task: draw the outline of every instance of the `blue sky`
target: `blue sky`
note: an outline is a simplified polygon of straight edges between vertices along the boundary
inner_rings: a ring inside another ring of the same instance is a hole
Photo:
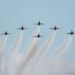
[[[13,41],[17,35],[19,31],[15,28],[21,27],[22,25],[30,29],[27,29],[29,30],[24,31],[24,36],[22,48],[23,46],[23,48],[27,46],[26,45],[32,33],[36,27],[34,24],[35,23],[39,21],[43,22],[44,23],[46,24],[43,26],[41,26],[41,30],[40,34],[45,35],[45,38],[40,39],[40,45],[44,45],[43,44],[47,38],[48,38],[52,31],[47,28],[49,28],[55,26],[55,25],[63,29],[59,30],[61,31],[57,31],[56,37],[52,47],[52,51],[53,50],[61,44],[62,44],[62,42],[69,36],[64,33],[66,33],[72,30],[74,30],[75,32],[75,0],[0,0],[0,32],[3,32],[7,30],[9,32],[13,33],[12,35],[8,36],[7,48],[5,49],[8,49],[10,44],[12,44]],[[75,41],[75,37],[74,35],[70,46],[66,53],[64,53],[64,56],[68,58],[75,58],[75,49],[74,51],[75,47],[74,45]],[[0,38],[1,40],[3,36],[0,36]]]

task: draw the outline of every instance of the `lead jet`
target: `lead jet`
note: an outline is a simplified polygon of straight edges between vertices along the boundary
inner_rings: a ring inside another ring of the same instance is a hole
[[[45,37],[40,35],[40,34],[37,35],[32,37],[38,37],[36,38]]]
[[[74,35],[75,33],[75,32],[72,31],[66,34]]]
[[[5,33],[0,33],[3,35],[7,35],[12,33],[8,33],[6,30]]]
[[[41,23],[40,21],[37,23],[35,24],[39,26],[41,25],[44,25],[44,23]]]
[[[49,28],[53,30],[57,30],[62,29],[55,26],[54,28]]]
[[[28,28],[24,28],[23,26],[20,28],[16,28],[22,30],[26,29]]]

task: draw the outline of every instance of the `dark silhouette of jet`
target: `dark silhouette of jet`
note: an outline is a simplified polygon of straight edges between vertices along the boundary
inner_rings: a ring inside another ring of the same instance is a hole
[[[8,33],[6,30],[5,33],[0,33],[3,35],[7,35],[12,33]]]
[[[24,28],[23,26],[20,28],[16,28],[22,30],[26,29],[28,28]]]
[[[39,21],[39,22],[35,24],[39,26],[41,25],[45,25]]]
[[[50,29],[55,30],[62,29],[55,26],[54,28],[50,28]]]
[[[66,33],[71,35],[75,34],[75,32],[71,31],[72,32]]]
[[[36,38],[45,37],[40,35],[40,34],[37,35],[32,37],[38,37]]]

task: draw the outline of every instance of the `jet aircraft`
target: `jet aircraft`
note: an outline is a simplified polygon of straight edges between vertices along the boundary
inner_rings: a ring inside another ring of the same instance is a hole
[[[5,33],[0,33],[3,35],[7,35],[12,33],[8,33],[6,30]]]
[[[41,23],[40,21],[37,23],[35,24],[39,26],[41,25],[44,25],[44,23]]]
[[[23,26],[20,28],[16,28],[22,30],[26,29],[28,28],[24,28]]]
[[[55,26],[54,28],[49,28],[53,30],[57,30],[62,29]]]
[[[35,36],[32,37],[38,37],[36,38],[45,37],[39,34]]]
[[[75,34],[75,32],[71,31],[72,32],[66,33],[71,35]]]

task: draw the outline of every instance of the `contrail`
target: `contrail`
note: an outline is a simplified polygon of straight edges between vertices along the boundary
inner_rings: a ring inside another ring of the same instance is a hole
[[[15,62],[14,61],[14,59],[16,63],[16,59],[18,52],[19,48],[20,48],[23,36],[23,31],[21,31],[19,35],[16,39],[11,49],[10,50],[8,57],[8,59],[6,61],[6,65],[4,70],[4,74],[3,75],[7,74],[8,75],[9,71],[12,72],[10,70],[12,69],[10,67],[11,63]]]
[[[57,59],[55,61],[53,61],[53,63],[50,65],[50,68],[48,69],[48,73],[46,75],[74,75],[75,74],[75,65],[74,64],[72,64],[72,61],[67,61],[66,59],[63,59],[60,57],[59,59]],[[74,72],[74,74],[72,74]],[[67,74],[70,73],[70,74]],[[72,64],[72,65],[71,64]],[[72,73],[71,73],[72,72]]]
[[[32,44],[32,42],[35,42],[33,40],[37,39],[32,36],[38,35],[38,34],[40,31],[40,26],[37,26],[30,39],[28,43],[27,47],[24,51],[28,51],[30,47]],[[26,52],[23,53],[25,54],[22,55],[26,56],[25,53],[28,53]]]
[[[26,49],[26,52],[24,56],[23,57],[22,61],[19,66],[18,73],[18,75],[19,75],[22,70],[26,67],[26,65],[33,56],[38,46],[38,38],[37,37],[33,37],[34,35],[38,35],[38,34],[40,30],[40,28],[39,25],[33,34],[30,42],[29,41],[29,45]]]
[[[47,75],[52,74],[50,75],[55,75],[54,71],[56,70],[55,67],[57,67],[57,63],[58,64],[58,68],[56,69],[58,69],[60,65],[59,66],[58,62],[61,56],[68,48],[71,42],[72,38],[72,36],[69,36],[63,43],[60,48],[58,48],[55,52],[50,64],[50,69]]]
[[[11,57],[14,53],[18,52],[19,49],[21,45],[23,37],[23,31],[21,31],[15,41],[9,53],[9,57]]]
[[[4,36],[0,44],[0,75],[2,70],[1,68],[2,68],[1,64],[2,64],[3,52],[5,46],[7,41],[7,36]]]
[[[50,48],[54,40],[56,32],[54,32],[50,35],[49,39],[46,42],[43,47],[40,49],[40,51],[36,57],[33,63],[34,63],[32,67],[33,69],[31,69],[30,74],[33,73],[33,71],[35,71],[35,72],[38,71],[39,66],[41,66],[41,63],[43,61],[48,52],[48,51]],[[32,71],[32,70],[34,70]],[[33,74],[32,74],[33,75]]]
[[[23,31],[21,31],[19,35],[16,39],[9,53],[8,58],[8,62],[12,61],[14,59],[18,53],[18,51],[21,46],[22,41],[23,37]],[[13,55],[14,55],[14,56],[13,57]]]
[[[21,69],[17,72],[21,72],[17,74],[19,75],[23,75],[21,73],[25,74],[30,72],[26,71],[29,70],[32,64],[31,64],[33,60],[35,54],[38,46],[38,38],[35,40],[37,40],[33,45],[32,49],[31,47],[31,53],[30,51],[29,55],[25,56],[27,57],[22,63],[20,68],[18,69]],[[24,69],[24,73],[23,71]]]
[[[60,47],[56,50],[55,55],[56,56],[62,55],[62,53],[64,53],[68,48],[71,42],[72,38],[72,36],[69,36],[63,43],[61,46],[62,47]]]
[[[5,46],[7,40],[7,36],[4,36],[0,44],[0,63],[2,60],[3,55],[2,57],[3,54],[3,50]]]
[[[59,69],[61,69],[61,64],[62,66],[63,62],[62,60],[61,62],[59,58],[55,58],[54,61],[52,58],[52,60],[49,66],[48,65],[48,70],[46,75],[58,75],[59,71],[58,73]]]
[[[47,54],[49,49],[50,49],[51,46],[54,40],[56,32],[53,32],[50,36],[49,38],[44,45],[40,50],[39,54],[37,55],[37,59],[36,63],[38,61],[39,62],[43,60]]]

